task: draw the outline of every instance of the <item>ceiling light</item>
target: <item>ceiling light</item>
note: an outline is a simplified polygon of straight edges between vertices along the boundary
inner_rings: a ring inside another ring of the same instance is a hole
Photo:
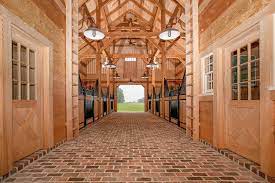
[[[159,34],[159,38],[162,40],[168,41],[166,40],[172,40],[178,38],[180,35],[180,31],[174,28],[167,28],[167,29]]]
[[[158,66],[154,61],[152,58],[150,61],[146,66],[148,68],[149,68],[153,69],[158,67]]]
[[[85,37],[89,38],[89,39],[97,41],[101,40],[105,38],[105,34],[99,29],[95,27],[89,27],[88,29],[84,31],[84,33]]]
[[[118,73],[116,71],[116,73],[113,77],[113,78],[118,79],[120,79],[120,77]]]
[[[104,66],[105,68],[110,69],[115,69],[116,67],[116,65],[111,62],[109,62],[105,65]]]
[[[144,74],[140,77],[143,79],[148,79],[149,77],[145,71]]]

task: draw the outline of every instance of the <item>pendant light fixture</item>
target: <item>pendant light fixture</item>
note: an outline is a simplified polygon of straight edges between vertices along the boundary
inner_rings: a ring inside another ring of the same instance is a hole
[[[120,79],[120,77],[118,73],[117,74],[117,70],[115,74],[113,77],[115,79]]]
[[[84,36],[89,39],[96,41],[99,41],[104,39],[105,38],[105,34],[99,29],[94,26],[90,26],[89,28],[84,31]]]
[[[173,21],[169,21],[169,23],[166,27],[166,29],[159,34],[159,38],[162,40],[167,41],[177,39],[180,35],[181,34],[179,30],[175,28],[173,28],[173,25],[176,25],[178,21],[179,23],[179,19],[176,15],[175,17],[171,17],[171,20]]]
[[[158,66],[154,61],[153,59],[150,59],[150,62],[145,66],[148,68],[154,69],[155,68]]]
[[[114,65],[110,59],[109,62],[105,65],[104,66],[105,68],[110,69],[115,69],[117,66],[115,64]]]
[[[92,16],[88,15],[84,7],[81,11],[82,11],[83,18],[82,25],[80,29],[82,29],[83,26],[84,28],[84,21],[88,27],[83,33],[85,37],[92,40],[97,41],[103,40],[105,37],[105,36],[104,32],[97,27],[94,18]]]
[[[145,71],[144,74],[140,77],[143,79],[148,79],[149,77],[147,73]]]
[[[180,35],[180,31],[178,29],[172,28],[166,28],[164,31],[159,34],[159,38],[162,40],[166,41],[171,40],[173,40],[179,37]]]

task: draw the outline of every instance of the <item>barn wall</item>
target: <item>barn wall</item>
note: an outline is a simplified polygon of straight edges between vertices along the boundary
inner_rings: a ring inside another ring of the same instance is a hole
[[[228,7],[225,6],[226,9],[215,19],[211,20],[213,21],[204,31],[202,28],[200,35],[200,50],[203,51],[216,40],[221,37],[223,36],[235,28],[243,22],[249,18],[254,15],[268,5],[271,1],[272,0],[259,0],[249,1],[239,0],[235,0],[235,2]],[[206,21],[210,21],[208,19],[204,17],[200,23],[200,25],[204,25]],[[223,3],[224,4],[224,0],[221,0]]]
[[[271,55],[270,50],[272,47],[270,41],[272,33],[270,28],[271,22],[270,14],[275,12],[275,5],[273,0],[259,0],[251,1],[235,0],[234,2],[230,0],[230,5],[223,4],[224,11],[219,11],[219,16],[212,18],[199,19],[206,22],[200,22],[200,59],[208,54],[213,53],[214,57],[214,91],[212,96],[212,100],[206,101],[203,92],[201,92],[200,103],[200,138],[219,148],[226,148],[251,160],[260,164],[263,172],[271,176],[275,175],[274,166],[274,159],[267,154],[275,149],[274,142],[274,136],[270,130],[272,127],[271,110],[272,106],[269,96],[269,88],[274,85],[271,81],[272,72],[270,68],[271,60]],[[231,101],[231,84],[229,68],[230,68],[230,49],[238,48],[251,41],[255,41],[256,39],[260,39],[260,55],[261,63],[260,67],[261,89],[260,99],[258,102],[250,101],[245,102],[241,101]],[[217,4],[221,1],[217,0]]]
[[[209,143],[209,144],[213,144],[213,97],[211,96],[202,96],[204,97],[200,97],[199,109],[200,125],[200,139],[201,139]]]
[[[35,29],[40,33],[49,39],[53,44],[53,102],[54,100],[53,107],[54,133],[54,142],[56,143],[66,138],[66,134],[65,121],[66,117],[65,106],[65,15],[59,10],[54,5],[54,1],[50,0],[49,1],[25,0],[0,0],[0,3],[10,11],[19,17],[31,27]]]

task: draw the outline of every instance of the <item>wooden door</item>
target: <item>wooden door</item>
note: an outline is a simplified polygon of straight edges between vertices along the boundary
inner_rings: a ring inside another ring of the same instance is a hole
[[[225,78],[226,92],[225,98],[226,104],[226,144],[227,148],[251,160],[259,163],[260,159],[260,87],[260,78],[259,67],[260,63],[259,50],[259,41],[254,39],[248,39],[246,43],[243,41],[234,48],[227,50],[226,57],[227,62],[225,62],[226,72]]]
[[[42,148],[42,142],[41,137],[42,133],[41,126],[41,122],[40,109],[37,101],[14,101],[13,104],[13,150],[15,161],[23,158]]]
[[[13,100],[12,105],[12,116],[13,150],[14,162],[25,157],[42,148],[43,146],[42,116],[41,93],[39,92],[41,88],[42,72],[37,72],[42,69],[41,64],[38,60],[42,60],[42,56],[39,53],[39,48],[34,44],[33,44],[25,38],[23,34],[14,33],[12,44],[12,59],[10,63],[12,66],[12,96]]]

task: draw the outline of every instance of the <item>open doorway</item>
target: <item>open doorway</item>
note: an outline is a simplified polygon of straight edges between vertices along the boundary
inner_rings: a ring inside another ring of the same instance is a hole
[[[117,94],[118,102],[117,106],[118,112],[144,112],[144,87],[141,85],[120,85],[118,88]]]

